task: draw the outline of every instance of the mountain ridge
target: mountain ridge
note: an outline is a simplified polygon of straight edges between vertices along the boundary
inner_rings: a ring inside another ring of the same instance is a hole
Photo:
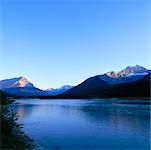
[[[62,86],[59,88],[54,89],[52,88],[45,90],[45,91],[51,95],[55,95],[63,93],[67,91],[68,90],[69,90],[75,86],[65,85],[63,86]]]
[[[26,79],[28,78],[26,78],[22,76],[17,78],[5,79],[0,81],[0,89],[10,88],[17,87],[34,87],[34,85],[28,80]]]
[[[58,96],[56,95],[63,97],[95,97],[100,97],[103,90],[109,89],[109,87],[116,87],[120,85],[121,84],[125,84],[125,85],[130,83],[139,81],[140,80],[148,74],[150,74],[151,70],[149,70],[141,66],[137,65],[135,66],[129,66],[122,70],[116,73],[114,72],[108,72],[104,74],[91,77],[85,80],[81,83],[76,86],[73,86],[65,85],[60,88],[56,89],[51,88],[50,90],[42,90],[38,88],[37,88],[28,80],[24,77],[13,78],[9,79],[1,80],[0,83],[0,89],[12,95],[17,95],[21,97],[41,97],[49,97]],[[114,91],[113,88],[112,91]]]
[[[144,73],[148,71],[149,70],[139,65],[134,65],[136,66],[129,66],[122,70],[118,72],[110,71],[105,74],[108,76],[114,78],[122,77],[132,74],[140,73]]]
[[[142,78],[135,81],[124,83],[110,85],[103,87],[105,88],[96,89],[98,90],[93,89],[93,95],[90,95],[89,91],[87,90],[86,89],[84,95],[77,90],[73,92],[73,89],[70,90],[58,96],[58,98],[94,98],[115,97],[150,97],[150,89],[151,73],[149,73]],[[93,78],[95,78],[94,76]],[[80,86],[79,84],[78,86]],[[76,87],[75,88],[76,90]]]

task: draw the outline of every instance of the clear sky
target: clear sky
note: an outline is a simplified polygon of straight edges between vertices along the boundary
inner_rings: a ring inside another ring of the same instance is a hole
[[[2,0],[0,21],[0,31],[2,40],[0,52],[1,56],[0,65],[1,70],[0,79],[24,76],[40,88],[55,88],[66,84],[75,85],[81,82],[87,78],[95,75],[104,73],[111,70],[119,71],[127,66],[131,66],[138,64],[143,66],[149,68],[149,18],[149,11],[150,7],[149,0]]]

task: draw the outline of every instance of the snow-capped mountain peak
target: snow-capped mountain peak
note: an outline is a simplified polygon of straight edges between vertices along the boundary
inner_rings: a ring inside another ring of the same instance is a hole
[[[21,77],[9,79],[1,80],[0,83],[0,89],[3,89],[17,87],[34,87],[34,85],[24,77],[21,76]]]
[[[122,70],[118,72],[111,71],[106,73],[107,76],[114,78],[122,77],[135,74],[138,73],[144,73],[148,71],[147,69],[141,66],[137,65],[133,66],[129,66]]]
[[[45,91],[51,95],[57,95],[65,92],[70,89],[74,87],[75,86],[65,85],[61,87],[56,89],[50,88]]]
[[[25,77],[20,77],[20,79],[14,83],[14,85],[18,85],[18,87],[30,87],[34,85],[28,81]]]

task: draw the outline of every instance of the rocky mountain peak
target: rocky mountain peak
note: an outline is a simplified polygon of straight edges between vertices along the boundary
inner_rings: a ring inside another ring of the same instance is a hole
[[[16,78],[2,80],[0,82],[0,89],[3,89],[17,87],[34,87],[34,85],[24,77],[20,77]]]
[[[34,85],[28,81],[27,78],[26,78],[22,76],[20,77],[19,77],[18,81],[17,81],[13,84],[16,84],[16,86],[21,87],[30,87]]]
[[[107,76],[114,78],[123,77],[131,74],[140,73],[145,73],[143,72],[147,71],[147,69],[141,66],[137,65],[133,66],[129,66],[122,70],[118,72],[111,71],[106,73]]]
[[[116,78],[117,77],[117,73],[113,71],[108,72],[106,74],[107,76]]]

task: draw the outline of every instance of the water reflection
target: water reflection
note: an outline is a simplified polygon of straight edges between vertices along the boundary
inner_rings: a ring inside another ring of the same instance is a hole
[[[136,133],[140,133],[144,135],[148,135],[148,141],[149,139],[149,132],[146,132],[150,130],[149,117],[149,107],[146,107],[140,110],[140,109],[133,107],[128,108],[126,107],[122,107],[122,108],[118,106],[108,107],[99,107],[95,106],[95,107],[88,106],[85,106],[81,107],[82,112],[84,112],[85,117],[86,117],[92,121],[99,124],[103,128],[107,128],[107,130],[116,130],[116,132],[121,132],[125,131],[125,134],[130,133],[132,134],[136,132]],[[107,127],[105,127],[101,124],[103,124]],[[139,116],[140,115],[142,116]]]
[[[149,149],[150,127],[150,105],[127,104],[126,99],[124,104],[119,103],[115,100],[108,102],[108,100],[49,100],[27,100],[17,100],[14,105],[15,108],[18,115],[20,115],[20,122],[24,124],[24,130],[30,135],[39,143],[45,146],[46,149],[52,149],[56,147],[63,149],[122,149]]]

